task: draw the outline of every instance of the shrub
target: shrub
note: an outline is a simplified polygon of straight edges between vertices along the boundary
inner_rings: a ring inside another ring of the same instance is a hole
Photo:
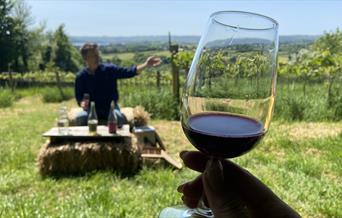
[[[15,99],[15,95],[11,92],[9,90],[1,89],[0,90],[0,108],[3,108],[12,106]]]
[[[305,111],[308,106],[308,103],[305,98],[301,97],[290,96],[292,97],[288,97],[286,103],[287,101],[288,109],[288,118],[291,120],[303,120],[305,115]]]
[[[333,120],[340,121],[338,120],[342,120],[342,99],[341,97],[341,102],[340,102],[337,104],[336,105],[334,109],[334,115]]]
[[[67,89],[63,89],[64,97],[62,97],[60,91],[56,88],[47,88],[42,91],[43,102],[50,103],[56,102],[60,102],[64,100],[68,100],[72,98],[73,98],[74,94],[72,89],[68,88]]]
[[[291,121],[291,120],[314,121],[314,122],[319,121],[333,120],[340,119],[338,113],[338,105],[337,103],[329,107],[328,105],[326,93],[322,84],[307,84],[307,92],[305,96],[303,94],[301,89],[300,91],[301,83],[297,83],[288,88],[283,87],[287,84],[281,84],[278,89],[278,92],[276,100],[275,118],[279,118]]]
[[[173,120],[179,118],[179,107],[177,103],[174,99],[172,93],[168,89],[156,90],[157,89],[150,90],[147,88],[144,90],[134,90],[130,91],[127,89],[122,89],[122,93],[120,95],[120,100],[121,104],[125,106],[134,107],[140,105],[144,107],[147,112],[151,113],[152,118],[165,119]]]

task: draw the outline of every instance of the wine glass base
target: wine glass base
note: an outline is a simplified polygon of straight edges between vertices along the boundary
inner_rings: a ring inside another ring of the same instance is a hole
[[[197,210],[198,209],[191,209],[184,206],[175,206],[173,207],[168,207],[162,210],[160,214],[159,213],[159,218],[214,218],[214,217],[211,213],[207,215],[200,215]]]

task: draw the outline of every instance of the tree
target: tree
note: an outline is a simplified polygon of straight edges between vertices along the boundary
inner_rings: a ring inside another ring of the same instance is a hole
[[[30,29],[30,27],[33,23],[33,19],[31,15],[30,7],[22,0],[11,1],[9,0],[0,0],[0,71],[7,71],[9,65],[11,65],[11,69],[17,72],[24,72],[37,69],[39,61],[36,54],[41,52],[41,44],[43,36],[44,26],[40,26],[34,29]]]
[[[76,72],[79,68],[81,64],[81,58],[79,53],[75,47],[73,47],[69,40],[68,36],[66,34],[64,29],[64,25],[60,25],[57,29],[53,35],[54,47],[55,47],[53,61],[54,62],[56,67],[60,68],[61,70],[66,71]]]
[[[327,96],[327,100],[328,106],[332,106],[336,102],[333,98],[337,95],[334,95],[333,86],[339,78],[342,78],[342,33],[338,28],[335,32],[330,32],[326,33],[321,37],[315,41],[313,45],[308,48],[310,49],[302,49],[296,54],[291,55],[290,61],[286,67],[282,69],[286,69],[288,74],[291,74],[299,78],[303,81],[303,90],[304,96],[306,93],[306,86],[309,81],[314,78],[321,78],[327,81],[328,85]]]
[[[33,19],[31,15],[30,7],[22,0],[17,0],[14,5],[13,12],[12,11],[14,23],[13,33],[14,45],[15,53],[13,63],[13,69],[18,72],[24,72],[28,70],[28,65],[29,59],[33,54],[33,39],[31,38],[33,34],[29,29],[29,26],[33,24]]]
[[[207,49],[209,50],[204,51],[201,56],[199,61],[200,61],[199,67],[200,66],[199,70],[203,72],[203,73],[199,74],[204,78],[201,78],[202,85],[206,85],[203,83],[206,82],[208,86],[209,89],[211,89],[212,83],[214,78],[216,78],[220,76],[225,72],[226,62],[226,61],[222,52],[220,51],[215,50],[211,50]]]
[[[51,31],[49,31],[45,33],[41,40],[41,45],[39,63],[39,70],[43,71],[49,68],[50,68],[52,62],[54,64],[53,62],[55,54],[55,46],[56,48],[54,41],[54,33]]]
[[[289,64],[289,72],[293,73],[293,74],[303,82],[303,91],[304,97],[306,94],[306,88],[307,84],[310,80],[314,78],[318,78],[321,74],[322,70],[321,67],[321,63],[318,58],[319,56],[319,52],[312,51],[307,49],[301,49],[296,55],[292,56],[292,60]]]
[[[0,72],[2,71],[6,71],[8,70],[8,66],[11,62],[15,53],[15,51],[13,47],[14,43],[13,36],[14,21],[12,17],[11,18],[10,13],[13,7],[13,5],[12,1],[8,0],[0,0]]]
[[[339,56],[335,54],[330,54],[329,49],[317,54],[316,60],[318,63],[322,68],[321,74],[327,77],[328,81],[328,106],[332,106],[335,102],[334,103],[333,86],[334,82],[340,77],[341,77],[342,69],[342,56]]]
[[[72,46],[67,35],[65,33],[64,29],[64,25],[60,25],[57,29],[53,34],[53,35],[49,37],[52,45],[48,45],[43,56],[44,61],[48,61],[46,65],[47,69],[51,71],[54,71],[56,79],[56,84],[58,88],[63,99],[65,98],[65,96],[62,87],[62,82],[60,78],[60,70],[67,71],[76,72],[80,66],[79,62],[80,58],[80,55],[76,48]],[[79,58],[79,60],[76,59]]]
[[[342,52],[342,31],[340,31],[337,27],[336,32],[327,32],[321,37],[317,39],[314,43],[311,48],[316,51],[328,51],[332,54],[341,54]]]
[[[189,71],[190,67],[190,66],[193,59],[194,53],[193,51],[182,51],[177,53],[175,61],[177,66],[181,69],[185,71],[185,75],[186,77]]]
[[[327,78],[328,82],[328,106],[332,106],[334,104],[333,95],[333,85],[338,78],[342,78],[342,33],[337,27],[336,32],[327,32],[321,37],[317,40],[315,42],[312,46],[312,50],[314,50],[318,55],[314,58],[316,58],[316,62],[320,64],[321,68],[321,74]]]

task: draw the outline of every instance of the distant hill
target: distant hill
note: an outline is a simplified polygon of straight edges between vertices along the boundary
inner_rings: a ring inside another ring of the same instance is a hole
[[[72,36],[70,37],[72,44],[78,46],[83,44],[86,42],[95,42],[101,45],[116,44],[120,44],[143,43],[164,43],[168,42],[168,36],[167,35],[163,36],[137,36],[119,37],[97,36]],[[280,37],[280,43],[311,43],[317,39],[320,35],[285,35]],[[201,36],[189,36],[172,36],[172,42],[176,42],[180,44],[197,44]]]
[[[101,45],[116,44],[122,44],[139,43],[143,43],[147,42],[151,43],[155,42],[156,43],[164,43],[168,42],[168,36],[166,35],[164,36],[135,36],[119,37],[97,36],[72,36],[70,37],[71,41],[74,45],[78,45],[82,44],[86,42],[95,42]],[[172,41],[175,42],[182,44],[184,43],[187,44],[197,44],[200,38],[199,36],[172,36]]]
[[[283,35],[281,36],[280,37],[280,43],[292,43],[309,42],[314,42],[318,37],[319,39],[320,35]]]

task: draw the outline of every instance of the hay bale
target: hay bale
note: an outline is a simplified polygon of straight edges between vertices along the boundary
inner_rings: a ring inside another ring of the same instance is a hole
[[[138,106],[133,109],[134,122],[134,126],[137,127],[146,126],[148,123],[150,119],[151,114],[150,114],[146,111],[145,111],[144,107],[140,106]]]
[[[39,171],[42,176],[78,175],[95,170],[111,170],[120,172],[124,174],[129,174],[136,173],[142,166],[142,159],[140,151],[137,147],[132,145],[131,140],[126,140],[122,143],[112,142],[72,142],[61,144],[54,144],[46,143],[42,148],[38,156],[38,165]]]
[[[71,108],[69,112],[68,111],[68,115],[69,125],[72,126],[76,126],[76,118],[77,114],[78,114],[84,110],[80,107],[76,107],[78,108]]]

